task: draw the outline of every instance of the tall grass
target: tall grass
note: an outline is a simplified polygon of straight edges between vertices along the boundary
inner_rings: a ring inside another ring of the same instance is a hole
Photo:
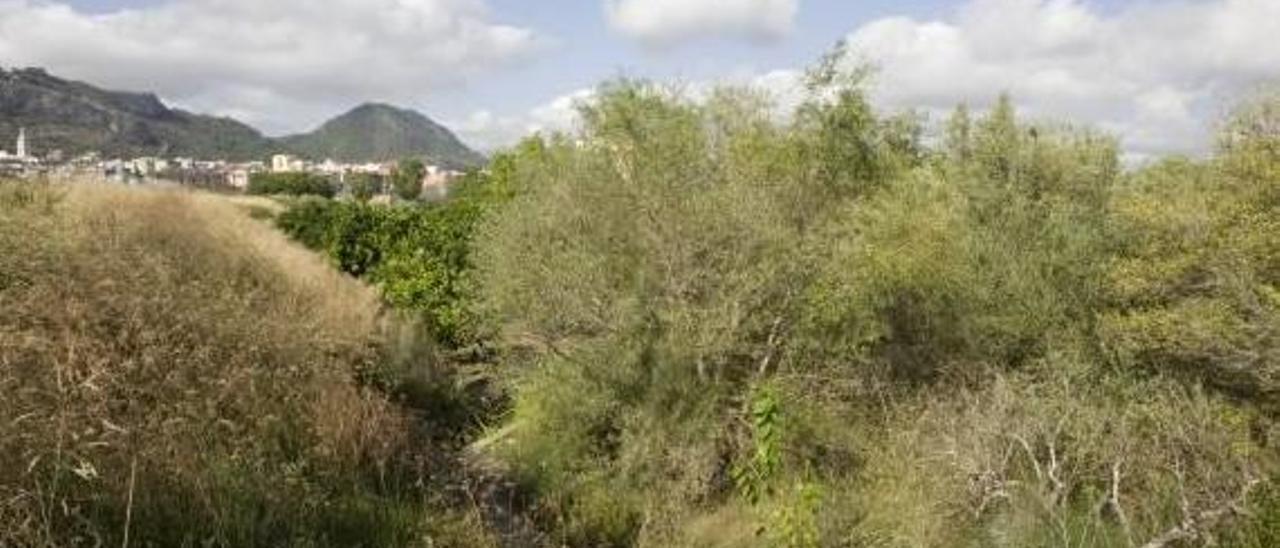
[[[444,461],[415,426],[416,421],[381,394],[356,383],[357,372],[384,360],[385,329],[376,294],[219,196],[86,185],[63,186],[18,182],[0,184],[0,435],[0,546],[403,546],[436,542],[482,545],[488,542],[465,513],[440,510],[441,497],[425,488]]]

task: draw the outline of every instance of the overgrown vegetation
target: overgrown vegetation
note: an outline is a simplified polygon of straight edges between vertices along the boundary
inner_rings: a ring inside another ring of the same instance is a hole
[[[1274,535],[1275,509],[1263,495],[1275,477],[1275,272],[1277,156],[1276,107],[1249,107],[1229,123],[1223,148],[1206,162],[1174,159],[1125,174],[1114,141],[1092,132],[1020,121],[1007,97],[976,119],[960,108],[940,146],[929,146],[914,115],[879,116],[867,105],[857,76],[819,70],[812,75],[813,96],[784,127],[773,122],[766,102],[749,91],[726,90],[701,103],[650,86],[625,82],[604,88],[598,102],[584,108],[585,131],[575,141],[551,139],[516,156],[514,201],[484,223],[477,244],[478,305],[503,348],[501,371],[514,389],[511,418],[485,442],[540,499],[545,522],[558,541],[574,545],[1008,546],[1265,545]]]
[[[23,182],[0,184],[0,424],[0,546],[338,546],[490,545],[476,514],[440,488],[452,469],[430,425],[355,378],[358,371],[393,366],[405,350],[380,314],[377,297],[218,196],[81,186],[60,187]]]
[[[372,327],[372,297],[354,282],[311,269],[279,268],[271,253],[232,254],[200,207],[159,220],[115,217],[119,207],[68,208],[47,194],[12,186],[0,240],[0,298],[21,313],[3,318],[5,383],[22,396],[0,406],[5,459],[3,523],[35,523],[14,538],[61,541],[87,529],[111,538],[177,522],[180,542],[395,545],[470,540],[560,546],[1143,546],[1273,546],[1280,537],[1276,416],[1280,263],[1280,96],[1261,94],[1225,120],[1216,152],[1204,159],[1172,158],[1126,170],[1113,139],[1091,131],[1021,119],[1008,97],[978,115],[961,106],[933,137],[919,114],[878,112],[865,100],[862,70],[843,71],[835,54],[809,74],[810,99],[781,124],[766,97],[748,89],[724,89],[698,101],[644,82],[611,82],[583,110],[579,135],[533,137],[468,177],[443,203],[395,206],[313,199],[294,200],[274,221],[287,234],[378,289],[381,301],[421,322],[390,336]],[[469,471],[514,482],[511,498],[477,497],[478,510],[442,503],[436,483],[414,481],[442,440],[467,442]],[[197,198],[117,196],[160,212]],[[515,513],[534,520],[538,535],[511,535]],[[295,286],[302,280],[326,280],[342,291]],[[120,381],[98,372],[118,354]],[[34,244],[16,236],[47,224]],[[134,335],[135,326],[155,324],[159,335]],[[479,383],[499,397],[468,394]]]
[[[297,202],[276,219],[276,223],[284,232],[308,247],[322,252],[343,272],[363,278],[380,287],[385,300],[394,307],[416,313],[434,339],[450,348],[460,348],[479,342],[472,309],[471,248],[475,228],[485,212],[505,201],[505,194],[494,185],[484,183],[477,172],[456,183],[453,199],[443,204],[412,204],[399,207],[386,207],[362,203],[314,199]]]
[[[402,200],[413,201],[421,197],[423,190],[422,183],[427,171],[423,161],[416,159],[407,159],[399,162],[392,176],[392,187],[396,196]]]
[[[292,173],[255,173],[251,175],[247,190],[247,194],[256,195],[316,196],[331,198],[336,194],[336,186],[330,178],[322,175],[300,172]]]
[[[365,173],[353,173],[347,175],[347,185],[350,191],[351,198],[359,202],[367,202],[376,196],[382,194],[385,187],[385,178],[379,174]]]

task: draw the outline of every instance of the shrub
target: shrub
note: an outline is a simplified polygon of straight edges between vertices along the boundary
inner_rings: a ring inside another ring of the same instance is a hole
[[[1110,307],[1100,322],[1102,342],[1124,365],[1184,375],[1238,395],[1253,397],[1276,394],[1278,348],[1275,343],[1280,297],[1275,290],[1280,281],[1280,235],[1274,220],[1280,201],[1273,190],[1280,181],[1273,144],[1279,137],[1273,119],[1276,105],[1251,104],[1232,119],[1221,155],[1205,165],[1172,159],[1142,170],[1115,200],[1113,207],[1120,253],[1108,264],[1106,289]]]
[[[347,176],[347,185],[350,191],[352,198],[359,202],[367,202],[375,196],[381,194],[384,188],[384,181],[381,175],[369,173],[354,173]]]
[[[417,159],[407,159],[399,162],[392,176],[392,186],[396,196],[403,200],[412,201],[419,199],[423,191],[423,181],[426,174],[426,168],[423,162]]]
[[[566,542],[694,543],[703,520],[731,519],[778,544],[899,546],[1139,544],[1171,535],[1195,542],[1244,519],[1231,512],[1275,463],[1249,424],[1271,424],[1258,410],[1271,388],[1244,393],[1251,405],[1228,401],[1196,383],[1220,387],[1235,378],[1197,364],[1256,364],[1253,382],[1269,379],[1271,242],[1260,162],[1217,160],[1190,172],[1257,192],[1235,202],[1188,193],[1161,210],[1162,195],[1182,190],[1143,183],[1159,171],[1123,174],[1115,141],[1090,131],[1020,121],[1007,97],[976,121],[960,110],[944,150],[929,150],[911,114],[881,117],[864,101],[859,79],[818,68],[812,97],[786,127],[771,121],[765,101],[748,91],[719,91],[701,103],[641,82],[613,82],[582,108],[584,130],[571,138],[551,138],[505,165],[515,195],[498,213],[484,216],[474,254],[480,309],[499,348],[514,401],[509,420],[485,443],[542,497],[544,522]],[[1222,275],[1202,287],[1205,251],[1221,250]],[[1219,238],[1207,218],[1234,228]],[[1216,522],[1183,528],[1181,524],[1210,515]],[[601,488],[628,495],[600,502]],[[640,528],[619,537],[619,522]],[[1182,229],[1197,239],[1184,249]],[[1169,375],[1181,367],[1199,374]]]
[[[394,307],[417,314],[424,320],[423,324],[438,341],[449,348],[459,348],[477,342],[471,300],[471,242],[477,225],[485,212],[508,199],[501,175],[491,176],[474,173],[463,179],[453,199],[440,203],[385,207],[360,203],[300,199],[279,216],[276,223],[286,234],[310,248],[324,252],[342,272],[366,279],[379,287],[384,300]]]
[[[307,173],[256,173],[251,175],[246,192],[252,195],[318,196],[325,198],[331,198],[337,193],[332,180],[326,176]]]
[[[838,52],[810,73],[808,98],[785,124],[775,120],[767,96],[744,89],[719,89],[698,100],[640,81],[609,82],[582,108],[581,132],[529,139],[465,181],[447,202],[429,207],[374,208],[366,205],[299,202],[278,221],[294,237],[327,253],[340,268],[377,284],[386,303],[420,313],[432,341],[452,351],[477,343],[495,363],[480,366],[509,390],[510,408],[474,447],[537,497],[531,512],[552,543],[571,545],[1091,546],[1208,544],[1265,545],[1274,534],[1275,410],[1277,281],[1275,111],[1272,98],[1251,102],[1228,122],[1219,152],[1207,161],[1173,159],[1125,172],[1115,140],[1088,130],[1020,119],[1009,96],[980,116],[958,108],[939,147],[931,146],[918,114],[876,112],[862,90],[866,70],[843,71]],[[421,399],[451,402],[426,384]]]
[[[785,171],[795,160],[785,134],[772,128],[763,105],[750,95],[722,94],[704,108],[643,84],[623,83],[605,89],[599,103],[583,111],[588,130],[581,145],[559,140],[548,141],[539,154],[519,157],[514,166],[519,189],[514,199],[482,228],[476,260],[485,307],[519,356],[531,354],[531,364],[508,369],[516,387],[506,456],[515,468],[534,475],[538,489],[553,501],[580,500],[584,495],[574,476],[621,476],[636,493],[630,512],[644,512],[643,524],[678,518],[679,507],[729,491],[724,459],[750,458],[731,448],[743,447],[734,420],[743,410],[733,405],[753,379],[765,379],[787,365],[787,334],[796,328],[797,306],[812,263],[803,228],[821,213],[801,219],[793,215],[808,197],[792,194],[806,167]],[[589,509],[557,504],[570,521]],[[745,485],[756,485],[766,479],[756,472],[741,475]],[[563,389],[569,394],[593,394],[589,400],[555,397]],[[660,543],[666,533],[647,530],[639,534]],[[764,471],[744,462],[740,469]]]

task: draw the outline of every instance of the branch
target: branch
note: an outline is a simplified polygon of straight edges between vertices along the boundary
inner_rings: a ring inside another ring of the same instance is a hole
[[[1061,462],[1058,458],[1056,447],[1056,434],[1054,439],[1048,443],[1050,462],[1046,474],[1052,485],[1051,502],[1052,506],[1057,506],[1063,498],[1066,490],[1066,486],[1058,476],[1059,469],[1066,463],[1065,454]]]
[[[1026,439],[1016,434],[1009,434],[1009,437],[1018,442],[1024,450],[1033,466],[1037,479],[1042,480],[1044,479],[1044,475],[1038,460]]]
[[[1242,488],[1242,492],[1237,498],[1218,507],[1203,511],[1198,514],[1192,515],[1186,510],[1187,504],[1184,496],[1184,518],[1181,523],[1161,534],[1142,546],[1142,548],[1164,548],[1175,542],[1183,540],[1193,540],[1208,534],[1210,529],[1223,519],[1230,516],[1238,516],[1248,514],[1244,508],[1251,491],[1263,482],[1258,479],[1249,479]]]
[[[1122,528],[1128,545],[1133,546],[1132,530],[1130,522],[1121,504],[1120,495],[1120,484],[1122,476],[1121,470],[1122,462],[1117,460],[1112,466],[1110,486],[1107,493],[1099,504],[1097,511],[1100,515],[1110,510]]]
[[[762,379],[767,373],[777,348],[779,329],[783,321],[783,317],[777,317],[772,324],[766,343],[765,354],[759,365],[757,374]]]

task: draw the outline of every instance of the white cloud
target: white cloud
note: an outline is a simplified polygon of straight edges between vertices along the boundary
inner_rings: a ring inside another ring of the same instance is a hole
[[[1104,12],[1081,0],[972,0],[951,20],[922,20],[902,17],[874,20],[852,31],[847,40],[856,53],[873,61],[880,68],[875,81],[874,99],[883,106],[947,109],[962,101],[980,105],[1006,90],[1033,116],[1086,122],[1118,134],[1133,155],[1204,151],[1208,145],[1212,120],[1224,103],[1262,79],[1280,77],[1280,48],[1271,46],[1280,34],[1280,2],[1273,0],[1192,0],[1137,4]]]
[[[572,134],[581,128],[578,107],[596,98],[595,88],[582,88],[556,97],[519,114],[500,116],[488,110],[475,111],[468,118],[447,124],[465,141],[483,151],[492,151],[513,145],[523,137],[536,133],[564,132]],[[805,96],[801,71],[784,69],[761,73],[743,72],[718,80],[673,84],[671,88],[690,100],[699,101],[706,99],[716,86],[731,86],[746,87],[764,92],[773,102],[779,115],[790,112],[802,102]]]
[[[879,69],[872,79],[872,100],[882,110],[920,109],[939,120],[961,101],[982,109],[1004,91],[1011,92],[1022,113],[1034,118],[1087,124],[1120,137],[1129,158],[1145,158],[1168,153],[1202,153],[1210,148],[1214,123],[1230,103],[1262,81],[1280,78],[1280,48],[1269,46],[1280,33],[1280,0],[1190,0],[1136,5],[1103,12],[1083,0],[971,0],[950,19],[926,20],[892,16],[867,22],[847,35],[854,61],[871,60]],[[566,95],[520,116],[478,117],[472,127],[491,147],[510,144],[533,128],[572,129],[574,114]],[[771,93],[781,114],[791,111],[805,96],[800,69],[786,69],[769,72],[740,71],[718,80],[687,82],[677,86],[693,99],[703,98],[714,85],[747,85]],[[551,118],[561,120],[557,125],[544,123]]]
[[[182,105],[199,110],[239,115],[270,130],[297,129],[298,120],[314,121],[334,113],[335,109],[368,99],[411,102],[439,88],[460,85],[469,78],[528,55],[542,43],[532,31],[494,22],[484,0],[172,0],[164,4],[97,15],[80,12],[65,4],[38,0],[0,0],[0,57],[5,63],[50,67],[55,73],[110,87],[153,90]]]
[[[604,9],[607,21],[614,30],[649,47],[667,47],[706,36],[719,36],[758,42],[766,42],[783,38],[791,32],[800,0],[604,0]]]
[[[584,101],[590,101],[596,92],[591,88],[583,88],[562,95],[534,107],[524,114],[500,116],[486,110],[480,110],[473,113],[465,120],[447,123],[464,141],[482,151],[491,151],[513,145],[525,136],[540,132],[547,133],[561,132],[572,133],[577,129],[579,119],[577,107]]]

